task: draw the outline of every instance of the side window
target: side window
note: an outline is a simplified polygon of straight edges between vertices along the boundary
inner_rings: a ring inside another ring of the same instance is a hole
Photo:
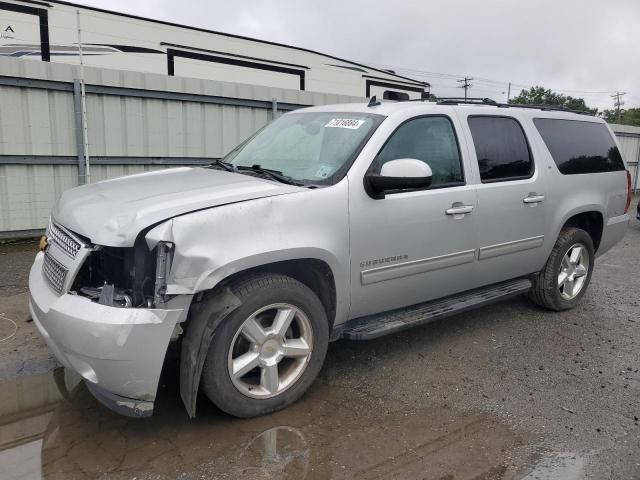
[[[464,177],[460,154],[452,122],[446,117],[442,116],[419,117],[409,121],[400,126],[392,135],[376,157],[375,167],[378,171],[383,164],[391,160],[407,158],[421,160],[429,165],[433,173],[433,179],[431,188],[464,184]]]
[[[534,169],[533,161],[524,132],[520,124],[514,118],[485,116],[470,116],[468,120],[477,156],[482,183],[520,179],[530,177]]]
[[[551,154],[561,174],[575,174],[607,172],[625,169],[619,150],[606,126],[601,123],[571,120],[544,118],[535,118],[534,123]]]

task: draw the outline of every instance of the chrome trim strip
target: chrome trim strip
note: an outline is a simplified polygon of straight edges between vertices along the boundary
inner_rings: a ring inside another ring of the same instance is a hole
[[[478,260],[483,260],[535,248],[538,248],[542,246],[544,241],[544,235],[539,235],[541,236],[532,237],[514,241],[488,246],[479,248]]]
[[[418,274],[451,267],[464,264],[471,263],[475,260],[475,250],[468,250],[461,252],[395,264],[361,271],[361,284],[365,285]]]

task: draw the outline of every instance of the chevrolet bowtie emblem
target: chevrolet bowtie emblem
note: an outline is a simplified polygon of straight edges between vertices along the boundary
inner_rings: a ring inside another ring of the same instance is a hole
[[[47,248],[48,244],[48,240],[47,236],[42,236],[39,241],[39,247],[40,251],[44,251]]]

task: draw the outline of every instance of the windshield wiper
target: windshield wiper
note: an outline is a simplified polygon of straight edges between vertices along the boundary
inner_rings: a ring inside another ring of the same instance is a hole
[[[258,173],[271,178],[282,183],[299,186],[305,185],[301,182],[297,181],[290,177],[282,174],[282,172],[274,170],[262,168],[260,165],[254,165],[250,167],[248,166],[235,166],[237,171],[250,171]]]
[[[212,164],[207,167],[215,166],[219,166],[226,170],[230,172],[236,172],[238,168],[234,165],[230,163],[226,162],[222,160],[215,160]]]

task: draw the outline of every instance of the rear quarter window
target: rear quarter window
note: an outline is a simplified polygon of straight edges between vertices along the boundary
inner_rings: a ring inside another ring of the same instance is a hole
[[[624,164],[620,153],[609,131],[604,124],[584,121],[544,118],[534,118],[534,123],[539,132],[560,172],[566,175],[596,173],[624,170]]]

